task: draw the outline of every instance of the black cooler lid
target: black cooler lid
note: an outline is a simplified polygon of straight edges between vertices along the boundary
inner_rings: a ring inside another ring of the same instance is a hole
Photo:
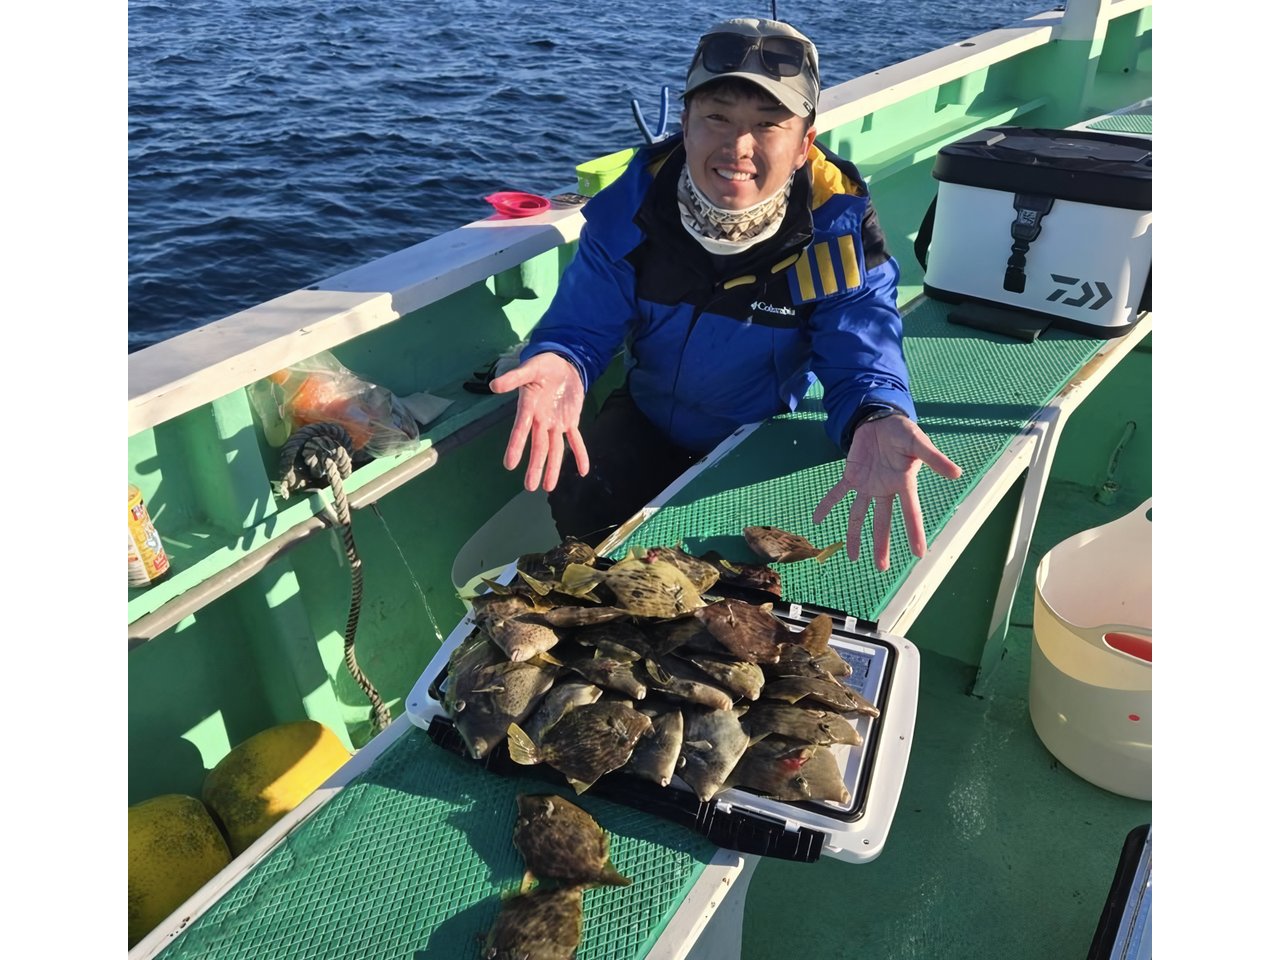
[[[1022,194],[1044,194],[1058,199],[1137,210],[1151,210],[1151,141],[1127,136],[1086,131],[999,126],[987,128],[939,149],[932,174],[940,181]]]

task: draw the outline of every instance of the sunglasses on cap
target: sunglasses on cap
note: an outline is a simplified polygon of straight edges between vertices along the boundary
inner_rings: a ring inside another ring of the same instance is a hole
[[[694,64],[701,58],[704,69],[713,74],[729,73],[741,69],[752,52],[757,50],[760,64],[768,75],[778,79],[800,75],[805,65],[808,52],[807,45],[799,39],[779,36],[753,37],[735,33],[713,33],[702,37],[695,53]]]

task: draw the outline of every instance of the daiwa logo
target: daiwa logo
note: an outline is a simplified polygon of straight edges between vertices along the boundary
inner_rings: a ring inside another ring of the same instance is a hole
[[[1063,305],[1074,307],[1087,306],[1091,310],[1098,310],[1113,299],[1112,293],[1103,281],[1082,281],[1078,278],[1050,273],[1052,280],[1056,283],[1066,285],[1055,290],[1045,299],[1050,302],[1057,301],[1079,286],[1079,294],[1061,301]]]
[[[751,308],[756,311],[766,312],[778,315],[791,316],[797,315],[795,309],[784,306],[777,306],[759,301],[757,301],[750,304]]]

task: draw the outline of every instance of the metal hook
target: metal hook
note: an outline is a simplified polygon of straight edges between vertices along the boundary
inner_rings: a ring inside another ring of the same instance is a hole
[[[665,84],[661,90],[661,103],[658,121],[658,131],[655,135],[649,127],[644,118],[638,100],[632,98],[631,105],[633,116],[643,136],[648,144],[654,144],[664,137],[668,120],[670,88]]]

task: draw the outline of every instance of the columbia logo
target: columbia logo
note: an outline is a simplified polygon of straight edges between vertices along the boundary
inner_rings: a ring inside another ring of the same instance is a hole
[[[788,316],[795,316],[797,312],[793,308],[782,306],[777,306],[760,301],[756,301],[750,305],[753,310]]]

